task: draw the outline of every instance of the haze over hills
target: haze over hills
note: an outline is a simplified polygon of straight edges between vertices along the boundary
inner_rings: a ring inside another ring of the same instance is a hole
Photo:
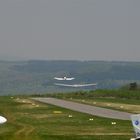
[[[97,82],[98,84],[97,88],[102,88],[100,89],[109,88],[117,88],[123,85],[127,84],[131,82],[140,82],[140,62],[120,62],[115,61],[111,62],[107,61],[63,61],[65,60],[51,61],[34,60],[32,61],[0,61],[0,95],[17,94],[41,94],[51,92],[69,91],[74,90],[81,90],[79,87],[78,89],[55,86],[54,83],[59,82],[54,80],[54,76],[61,77],[65,77],[63,76],[72,77],[70,76],[75,77],[75,80],[71,81],[62,81],[61,83],[79,84],[84,83],[92,83]],[[94,89],[93,87],[89,87],[90,90]]]

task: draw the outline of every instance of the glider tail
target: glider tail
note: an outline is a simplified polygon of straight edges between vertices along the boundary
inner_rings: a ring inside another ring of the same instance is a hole
[[[136,114],[138,115],[131,115],[131,117],[132,125],[133,125],[136,137],[136,140],[140,140],[140,114]]]

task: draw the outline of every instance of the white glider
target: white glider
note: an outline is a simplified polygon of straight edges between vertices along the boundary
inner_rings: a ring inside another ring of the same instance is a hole
[[[0,124],[2,124],[6,122],[7,120],[5,117],[1,116],[0,117]]]
[[[72,78],[64,77],[62,78],[54,77],[54,79],[59,80],[74,80],[76,78],[70,77]]]
[[[53,83],[58,86],[72,87],[83,87],[92,86],[96,86],[97,84],[98,83],[85,84],[65,84],[57,83]]]
[[[140,140],[140,114],[134,114],[136,115],[131,115],[131,117],[132,125],[133,125],[136,137],[137,138],[133,138],[130,140]]]

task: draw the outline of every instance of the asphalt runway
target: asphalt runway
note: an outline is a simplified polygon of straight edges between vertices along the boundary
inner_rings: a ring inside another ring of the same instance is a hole
[[[71,102],[73,101],[68,101],[60,99],[52,98],[31,98],[37,101],[39,101],[45,103],[50,104],[61,107],[72,110],[80,112],[85,113],[96,116],[102,117],[115,119],[126,120],[130,120],[130,116],[133,114],[129,113],[120,111],[116,111],[111,109],[107,109],[99,107],[92,106],[90,105],[86,105],[81,103]]]

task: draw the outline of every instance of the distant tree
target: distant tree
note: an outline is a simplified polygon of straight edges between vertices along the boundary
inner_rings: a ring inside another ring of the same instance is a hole
[[[129,85],[129,89],[132,90],[136,90],[137,88],[138,87],[136,82],[131,83]]]

